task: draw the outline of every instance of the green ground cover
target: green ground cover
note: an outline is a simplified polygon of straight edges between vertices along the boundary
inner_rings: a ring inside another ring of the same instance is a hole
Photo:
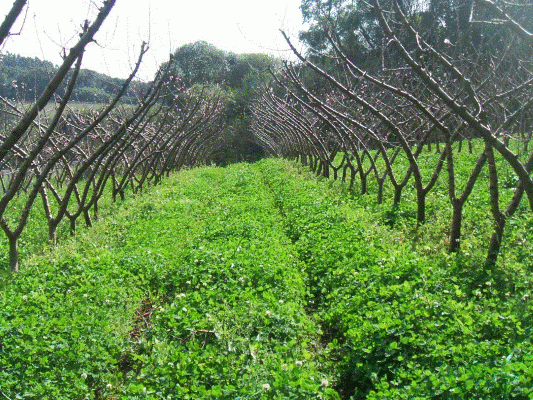
[[[76,237],[32,257],[25,251],[21,271],[15,275],[4,274],[0,292],[0,396],[12,399],[116,399],[298,399],[533,398],[532,290],[533,266],[530,257],[533,238],[533,220],[523,211],[512,218],[497,269],[485,271],[483,242],[490,236],[490,225],[484,222],[490,210],[482,189],[469,203],[462,253],[450,257],[445,251],[450,208],[445,194],[435,190],[428,199],[428,223],[417,229],[409,189],[400,207],[391,211],[389,204],[375,205],[372,191],[366,196],[355,195],[339,183],[311,177],[307,171],[287,161],[268,159],[255,164],[239,164],[224,168],[205,168],[178,172],[153,189],[113,207],[89,230],[80,229]],[[30,228],[27,248],[37,248],[37,237]]]

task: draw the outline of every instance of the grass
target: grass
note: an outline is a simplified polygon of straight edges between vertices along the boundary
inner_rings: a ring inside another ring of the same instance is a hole
[[[204,168],[179,172],[141,196],[130,197],[119,205],[101,207],[109,212],[89,230],[81,229],[75,238],[63,240],[54,250],[43,246],[38,212],[27,234],[21,272],[13,276],[5,272],[0,290],[0,392],[8,398],[195,399],[285,399],[516,398],[532,398],[533,357],[531,312],[533,220],[524,207],[511,219],[497,270],[483,270],[484,243],[490,235],[490,209],[484,176],[467,206],[462,253],[452,256],[445,252],[450,209],[442,181],[428,197],[428,223],[415,230],[414,195],[407,187],[400,208],[392,210],[390,203],[375,205],[375,187],[362,197],[338,182],[312,177],[306,169],[286,161],[268,159],[252,165],[239,164],[224,168]],[[464,174],[475,159],[464,153],[459,174]]]

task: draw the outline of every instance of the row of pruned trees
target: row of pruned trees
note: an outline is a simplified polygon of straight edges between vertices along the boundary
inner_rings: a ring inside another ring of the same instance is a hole
[[[353,48],[345,48],[346,32],[339,33],[334,25],[323,24],[320,34],[326,42],[319,53],[314,49],[303,55],[285,38],[300,61],[296,66],[286,63],[282,73],[276,74],[277,86],[265,89],[254,109],[254,130],[256,138],[270,153],[299,158],[320,174],[337,178],[341,169],[344,180],[349,173],[350,185],[359,182],[362,193],[366,193],[368,180],[374,179],[377,185],[377,202],[383,201],[383,185],[388,180],[394,189],[393,204],[399,204],[405,185],[414,185],[417,201],[417,222],[422,225],[426,218],[426,199],[443,170],[447,171],[448,195],[453,210],[448,249],[453,253],[460,249],[463,208],[486,164],[490,181],[491,210],[494,228],[487,255],[487,265],[494,265],[499,252],[505,224],[517,209],[524,196],[533,212],[533,150],[528,146],[533,129],[533,33],[528,30],[528,17],[533,11],[533,2],[527,1],[510,3],[496,0],[451,1],[462,24],[451,39],[446,36],[452,29],[437,15],[430,15],[427,3],[393,0],[373,0],[365,4],[365,25],[354,35],[360,35],[364,43],[380,43],[380,47],[368,46],[363,60]],[[455,163],[463,142],[481,138],[485,145],[467,180],[460,185],[456,180]],[[495,153],[499,155],[518,177],[512,200],[502,205]],[[420,167],[422,148],[435,145],[439,155],[431,169]],[[510,139],[521,139],[523,144],[518,153],[509,148]],[[401,169],[395,161],[400,158],[407,160],[407,168]]]
[[[133,80],[148,48],[144,43],[133,71],[118,89],[113,99],[99,108],[71,109],[69,104],[81,67],[85,47],[89,44],[114,5],[115,0],[105,0],[92,24],[86,21],[77,44],[71,49],[39,98],[28,107],[0,97],[6,122],[0,130],[0,225],[9,242],[9,265],[15,272],[18,267],[18,242],[26,226],[31,212],[40,204],[48,226],[48,236],[51,243],[57,242],[57,226],[63,221],[69,220],[71,234],[75,233],[77,221],[82,217],[86,225],[90,226],[94,217],[98,215],[98,203],[105,192],[111,190],[113,199],[124,198],[126,191],[137,192],[150,183],[156,184],[171,171],[186,166],[207,163],[223,144],[227,135],[225,120],[226,101],[215,90],[199,87],[185,88],[177,76],[172,74],[170,63],[165,63],[140,97],[136,106],[122,104],[121,99]],[[16,1],[0,30],[0,43],[9,36],[9,30],[26,1]],[[67,88],[61,96],[53,95],[61,84]]]

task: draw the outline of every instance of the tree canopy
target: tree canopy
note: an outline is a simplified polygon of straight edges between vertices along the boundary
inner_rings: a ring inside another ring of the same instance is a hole
[[[224,100],[225,113],[227,125],[226,141],[218,150],[214,159],[218,164],[223,165],[238,161],[254,161],[264,156],[264,152],[254,139],[250,129],[251,107],[257,96],[258,90],[272,79],[269,69],[279,69],[281,61],[274,57],[264,54],[238,54],[222,50],[204,41],[200,41],[183,45],[174,52],[171,63],[172,75],[171,85],[175,88],[182,87],[186,89],[202,87],[211,92],[216,92],[218,97]]]

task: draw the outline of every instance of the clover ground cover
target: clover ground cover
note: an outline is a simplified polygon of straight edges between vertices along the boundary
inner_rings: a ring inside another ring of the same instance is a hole
[[[451,256],[437,239],[446,234],[446,196],[432,195],[428,223],[414,230],[409,201],[391,214],[390,205],[376,205],[339,184],[313,177],[287,160],[264,160],[253,165],[241,164],[224,168],[204,168],[179,172],[143,195],[126,200],[89,230],[80,230],[76,238],[24,261],[21,273],[6,276],[0,289],[0,392],[9,398],[198,399],[306,399],[319,396],[332,399],[461,398],[529,398],[532,385],[532,264],[530,259],[531,221],[518,215],[511,222],[511,245],[504,247],[497,269],[488,271],[483,268],[483,248],[476,247],[487,233],[474,216],[482,207],[484,196],[472,197],[472,224],[465,227],[465,252]],[[512,248],[520,239],[526,248]]]

